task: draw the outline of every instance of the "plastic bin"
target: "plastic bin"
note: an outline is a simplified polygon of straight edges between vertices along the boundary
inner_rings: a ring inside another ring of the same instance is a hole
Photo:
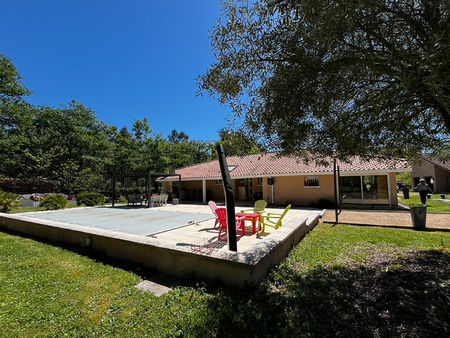
[[[426,227],[426,211],[427,207],[422,205],[410,205],[410,209],[412,220],[414,230],[415,229],[425,229]]]
[[[174,205],[178,205],[179,203],[179,199],[177,198],[173,198],[172,201],[173,206]]]
[[[410,198],[409,195],[409,189],[408,187],[404,187],[402,191],[403,193],[404,199],[408,199]]]

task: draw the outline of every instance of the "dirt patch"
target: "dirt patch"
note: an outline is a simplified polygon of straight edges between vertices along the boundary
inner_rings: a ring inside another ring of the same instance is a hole
[[[291,317],[287,325],[293,323],[292,332],[307,324],[307,332],[312,332],[316,335],[325,336],[338,334],[339,336],[404,337],[448,336],[450,332],[450,253],[437,250],[423,251],[412,249],[405,252],[395,248],[386,252],[374,249],[364,261],[348,261],[343,265],[336,266],[326,265],[308,273],[300,273],[279,288],[281,292],[274,294],[271,303],[278,301],[288,307],[290,311],[283,314]]]

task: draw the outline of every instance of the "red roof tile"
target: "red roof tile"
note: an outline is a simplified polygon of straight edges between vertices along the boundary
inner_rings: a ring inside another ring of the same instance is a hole
[[[301,159],[293,157],[277,157],[275,153],[262,153],[243,156],[233,156],[227,157],[227,162],[228,166],[238,166],[230,172],[230,177],[240,177],[271,176],[295,174],[320,173],[333,173],[333,167],[332,161],[327,165],[323,166],[311,161],[307,164]],[[374,158],[370,160],[365,160],[359,157],[353,157],[349,163],[338,161],[341,172],[358,171],[401,171],[412,168],[406,160],[390,160],[379,158]],[[221,179],[218,160],[211,161],[179,169],[175,172],[182,175],[182,180],[189,179],[212,178]]]

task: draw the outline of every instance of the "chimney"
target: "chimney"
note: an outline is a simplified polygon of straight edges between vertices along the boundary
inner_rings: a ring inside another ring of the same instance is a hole
[[[176,169],[176,165],[174,164],[169,164],[169,174],[174,174]]]

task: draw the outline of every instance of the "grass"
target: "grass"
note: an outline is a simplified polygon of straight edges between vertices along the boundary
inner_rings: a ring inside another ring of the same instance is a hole
[[[0,324],[2,336],[53,336],[57,335],[84,336],[184,336],[188,337],[211,336],[374,336],[413,336],[436,335],[447,336],[450,329],[450,252],[438,250],[441,243],[450,247],[450,233],[416,231],[405,229],[320,224],[302,240],[282,263],[277,267],[254,289],[239,290],[185,281],[168,293],[160,297],[133,288],[146,275],[140,270],[127,270],[103,260],[31,239],[0,232]]]
[[[441,194],[432,194],[432,195],[431,199],[427,199],[426,203],[427,207],[427,212],[450,212],[450,203],[436,200],[436,199],[441,198]],[[407,204],[405,205],[417,204],[421,205],[421,201],[420,198],[419,193],[415,192],[410,192],[410,198],[408,199],[404,199],[403,197],[403,193],[398,194],[398,198],[400,203]]]

